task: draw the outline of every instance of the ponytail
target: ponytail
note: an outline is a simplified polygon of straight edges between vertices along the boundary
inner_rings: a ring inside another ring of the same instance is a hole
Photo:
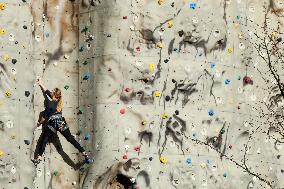
[[[58,100],[58,103],[56,109],[57,112],[61,112],[63,107],[62,96],[60,96]]]

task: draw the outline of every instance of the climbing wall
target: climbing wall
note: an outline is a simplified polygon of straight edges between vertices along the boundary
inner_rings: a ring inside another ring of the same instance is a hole
[[[284,93],[283,82],[283,14],[284,2],[280,0],[163,0],[104,0],[87,2],[80,7],[79,26],[80,37],[79,44],[79,106],[79,124],[82,129],[81,139],[94,158],[94,163],[85,169],[80,182],[82,188],[150,188],[154,189],[161,188],[231,188],[284,188],[283,175],[283,97]]]
[[[0,179],[0,187],[7,189],[30,189],[35,188],[39,189],[52,188],[56,189],[71,188],[78,188],[80,163],[78,160],[78,152],[60,134],[47,145],[45,152],[45,159],[36,167],[31,161],[34,157],[37,142],[40,137],[42,132],[42,128],[34,129],[38,118],[39,112],[44,110],[43,103],[43,97],[39,87],[35,83],[36,77],[42,77],[46,87],[51,90],[56,87],[62,89],[63,99],[63,113],[70,127],[71,133],[77,137],[78,126],[77,122],[78,102],[78,20],[79,1],[62,0],[0,0],[0,44],[1,48],[0,57],[0,88],[1,92],[0,103]]]

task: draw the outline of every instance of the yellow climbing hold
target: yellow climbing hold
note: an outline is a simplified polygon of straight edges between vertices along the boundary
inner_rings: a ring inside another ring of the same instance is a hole
[[[274,40],[277,34],[277,32],[275,31],[273,32],[272,33],[272,37]]]
[[[161,96],[161,92],[159,91],[155,91],[154,95],[156,96],[154,97],[160,97]]]
[[[143,122],[140,124],[145,125],[148,123],[146,121],[141,121]]]
[[[160,42],[158,42],[156,46],[159,48],[163,48],[163,44]]]
[[[12,95],[10,91],[6,91],[5,93],[6,97],[10,97]]]
[[[0,157],[3,157],[5,155],[4,151],[0,150]]]
[[[158,0],[158,4],[161,5],[165,3],[165,0]]]
[[[205,169],[206,165],[205,163],[201,163],[200,165],[203,169],[204,167]]]
[[[4,3],[0,3],[0,10],[2,10],[2,11],[6,9],[6,4]]]
[[[232,54],[231,53],[233,52],[233,48],[228,48],[228,53]]]
[[[2,28],[0,28],[0,35],[5,35],[6,34],[6,30]]]
[[[173,26],[173,20],[172,20],[168,21],[167,25],[168,23],[168,28],[172,28]]]
[[[165,113],[165,114],[162,115],[162,119],[166,119],[170,116],[169,115]]]
[[[13,135],[12,134],[11,139],[15,139],[16,137],[17,136]]]
[[[167,162],[167,161],[165,157],[160,157],[160,161],[162,164],[166,164]]]
[[[149,68],[152,73],[155,69],[155,64],[149,64]]]
[[[3,58],[6,62],[7,61],[10,59],[10,55],[6,54],[3,56]]]

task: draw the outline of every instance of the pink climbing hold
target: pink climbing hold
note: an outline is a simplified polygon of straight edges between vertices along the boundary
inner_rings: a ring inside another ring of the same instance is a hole
[[[135,148],[134,146],[134,150],[138,152],[140,152],[140,146],[136,146]]]
[[[120,114],[125,114],[126,111],[125,108],[121,108],[123,109],[120,109]]]
[[[249,84],[253,85],[253,81],[251,77],[247,76],[246,75],[243,79],[243,85],[245,85]]]
[[[128,159],[128,156],[125,154],[123,157],[123,159]]]

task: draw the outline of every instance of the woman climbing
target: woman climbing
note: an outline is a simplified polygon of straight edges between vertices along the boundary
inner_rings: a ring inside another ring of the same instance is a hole
[[[67,124],[64,117],[62,117],[62,99],[61,90],[58,88],[56,88],[51,92],[44,86],[42,81],[40,77],[37,81],[37,83],[40,87],[43,93],[45,99],[44,102],[45,110],[41,112],[40,111],[39,119],[37,123],[37,126],[44,125],[42,126],[47,127],[43,129],[43,138],[40,142],[39,147],[39,152],[37,157],[34,161],[34,163],[38,164],[41,160],[46,146],[50,138],[54,135],[59,131],[67,140],[69,142],[82,153],[86,160],[88,160],[89,159],[87,154],[84,149],[75,139],[71,134],[71,133]]]

